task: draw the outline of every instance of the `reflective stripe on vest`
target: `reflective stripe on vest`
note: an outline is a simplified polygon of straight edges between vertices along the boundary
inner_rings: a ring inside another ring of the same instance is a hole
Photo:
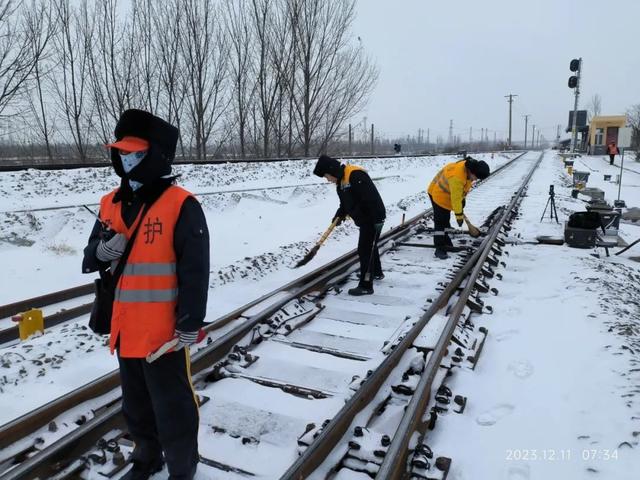
[[[449,194],[450,192],[447,179],[445,178],[444,171],[442,168],[436,176],[435,181],[440,189],[446,193]]]
[[[172,275],[176,273],[176,267],[175,263],[138,263],[134,264],[127,264],[123,271],[123,275],[134,276],[157,276]]]
[[[133,290],[129,289],[127,290],[117,289],[115,293],[115,300],[122,303],[143,302],[147,302],[151,303],[158,302],[172,302],[177,300],[178,292],[178,288],[173,289],[161,290],[154,289],[152,290]]]

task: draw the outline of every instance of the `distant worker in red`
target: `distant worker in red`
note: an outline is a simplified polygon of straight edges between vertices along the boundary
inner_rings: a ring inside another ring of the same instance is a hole
[[[607,152],[609,156],[610,160],[610,165],[614,165],[614,159],[616,154],[620,154],[619,148],[617,147],[615,142],[611,141],[607,147]]]
[[[197,438],[199,424],[198,403],[191,383],[189,345],[195,343],[206,313],[209,273],[209,236],[205,216],[199,203],[192,194],[176,185],[171,169],[179,134],[178,128],[145,111],[128,110],[123,112],[115,128],[116,141],[108,145],[115,173],[121,178],[120,187],[101,198],[99,216],[84,251],[83,272],[100,271],[103,278],[117,277],[112,310],[110,337],[111,352],[117,351],[122,391],[122,411],[135,446],[132,456],[132,467],[121,479],[130,480],[146,480],[162,469],[165,461],[171,480],[190,480],[194,477],[199,459]],[[145,357],[156,351],[167,342],[177,338],[178,346],[150,364]]]
[[[432,203],[435,229],[434,238],[435,256],[445,260],[448,256],[446,250],[446,246],[452,246],[451,240],[445,230],[450,228],[450,213],[454,212],[458,226],[462,226],[465,219],[464,211],[465,199],[475,180],[480,179],[486,179],[490,174],[490,168],[486,162],[467,157],[462,160],[445,165],[436,175],[428,187],[428,193]],[[477,229],[469,224],[470,233],[477,234]]]

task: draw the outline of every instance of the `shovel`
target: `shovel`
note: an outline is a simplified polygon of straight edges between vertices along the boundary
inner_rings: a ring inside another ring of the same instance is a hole
[[[469,231],[469,234],[473,237],[479,237],[482,233],[481,231],[470,222],[466,215],[464,215],[464,219]]]
[[[331,233],[336,226],[339,220],[337,217],[323,234],[319,240],[303,258],[296,264],[294,268],[300,267],[306,264],[316,255],[318,251],[321,246]]]
[[[146,356],[146,360],[148,363],[152,363],[165,354],[172,351],[176,348],[179,343],[179,338],[177,336],[166,342],[155,351],[151,353]],[[203,328],[198,331],[198,336],[196,342],[197,343],[201,342],[207,335]]]

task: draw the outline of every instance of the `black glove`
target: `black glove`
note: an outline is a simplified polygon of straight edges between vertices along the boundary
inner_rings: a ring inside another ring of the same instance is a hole
[[[106,241],[102,239],[98,244],[95,255],[97,259],[103,262],[110,262],[119,259],[125,251],[127,243],[127,239],[125,235],[121,233],[116,233],[113,237]]]
[[[455,214],[456,220],[457,223],[459,227],[462,227],[464,222],[464,216],[461,212],[461,214]]]
[[[332,223],[335,222],[336,222],[336,226],[338,226],[342,224],[344,222],[345,218],[344,216],[336,216],[332,219]]]
[[[375,230],[378,235],[381,233],[384,223],[385,222],[378,222],[380,223],[375,223],[374,226]]]

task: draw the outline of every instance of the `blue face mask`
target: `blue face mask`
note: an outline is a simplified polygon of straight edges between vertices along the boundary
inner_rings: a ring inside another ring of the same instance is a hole
[[[125,154],[120,153],[121,162],[125,173],[127,174],[137,166],[142,160],[146,156],[147,152],[145,151],[141,151],[135,152]]]

